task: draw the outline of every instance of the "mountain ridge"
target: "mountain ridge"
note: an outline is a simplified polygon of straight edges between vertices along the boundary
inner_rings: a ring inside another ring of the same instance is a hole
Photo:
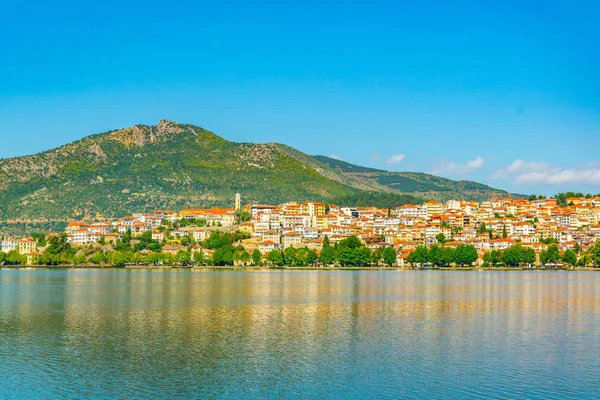
[[[392,182],[380,182],[379,178],[393,173],[378,171],[377,179],[342,171],[330,159],[311,156],[284,144],[276,143],[238,143],[229,141],[201,127],[162,119],[157,125],[138,125],[87,136],[62,146],[32,155],[0,159],[0,220],[24,221],[31,220],[63,221],[73,218],[99,219],[119,217],[134,211],[148,211],[155,208],[183,208],[193,206],[231,206],[234,192],[240,191],[247,202],[328,201],[353,198],[358,193],[385,193],[387,200],[393,203],[420,202],[411,192],[399,190]],[[492,195],[507,193],[489,188]],[[434,198],[435,191],[431,191],[422,197]]]

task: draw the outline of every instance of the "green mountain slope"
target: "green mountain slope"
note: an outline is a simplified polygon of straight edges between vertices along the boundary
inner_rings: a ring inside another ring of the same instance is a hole
[[[405,193],[434,198],[464,197],[477,199],[506,193],[471,182],[457,182],[422,174],[401,174],[360,167],[324,157],[312,157],[288,146],[275,143],[259,144],[230,142],[200,127],[161,120],[157,126],[136,125],[132,127],[89,136],[56,149],[29,156],[0,160],[0,224],[39,223],[62,221],[72,218],[96,219],[118,217],[132,212],[193,207],[232,206],[234,193],[241,192],[244,202],[275,203],[312,200],[362,204],[373,201],[373,205],[388,207],[421,200]]]
[[[3,219],[54,220],[72,217],[89,218],[122,216],[127,213],[158,208],[179,208],[191,206],[232,206],[234,194],[238,191],[243,194],[244,200],[276,203],[295,200],[324,200],[352,193],[352,188],[331,180],[282,151],[279,145],[229,142],[201,128],[162,120],[157,126],[138,126],[88,137],[60,148],[35,155],[0,161],[0,204]]]
[[[416,196],[443,201],[451,199],[462,199],[478,201],[488,200],[494,198],[519,196],[478,183],[470,181],[455,181],[423,173],[401,172],[392,172],[359,166],[324,156],[314,156],[315,159],[337,171],[350,179],[358,180],[371,187],[375,190],[390,190],[396,193],[410,194]]]

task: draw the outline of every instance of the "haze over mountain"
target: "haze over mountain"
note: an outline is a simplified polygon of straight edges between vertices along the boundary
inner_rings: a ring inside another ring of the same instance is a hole
[[[241,192],[244,202],[276,203],[308,200],[355,203],[378,202],[383,198],[391,205],[421,201],[413,195],[434,199],[462,198],[476,200],[504,196],[509,193],[472,182],[457,182],[425,174],[388,172],[357,166],[322,156],[310,156],[283,144],[271,143],[262,144],[230,142],[200,127],[162,120],[155,126],[140,125],[90,136],[58,148],[29,156],[0,160],[0,220],[63,221],[70,218],[98,219],[122,216],[137,211],[147,211],[159,208],[178,209],[188,207],[232,206],[233,193]]]

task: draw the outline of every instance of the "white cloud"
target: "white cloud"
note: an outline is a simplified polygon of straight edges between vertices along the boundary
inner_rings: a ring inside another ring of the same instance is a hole
[[[518,159],[506,167],[497,171],[492,175],[491,179],[509,178],[513,179],[516,184],[528,184],[543,183],[552,185],[575,184],[595,185],[600,184],[600,166],[597,162],[571,168],[563,168],[544,162],[528,162]]]
[[[391,156],[387,159],[387,163],[390,164],[395,164],[399,163],[405,159],[405,154],[399,154]]]
[[[329,156],[330,158],[338,160],[343,161],[343,158],[341,156],[334,154],[330,154]]]
[[[478,156],[475,159],[467,161],[466,163],[458,163],[446,161],[441,161],[432,172],[434,174],[457,175],[464,175],[473,172],[482,168],[485,161],[482,157]]]
[[[377,153],[373,153],[371,157],[372,159],[377,161],[380,160],[380,155]]]

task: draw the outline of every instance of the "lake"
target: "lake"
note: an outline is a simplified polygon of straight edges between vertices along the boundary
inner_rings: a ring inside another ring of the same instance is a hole
[[[89,399],[250,398],[494,398],[529,399],[600,398],[600,274],[592,272],[399,271],[229,271],[75,269],[67,270],[0,270],[0,398],[85,398]]]

